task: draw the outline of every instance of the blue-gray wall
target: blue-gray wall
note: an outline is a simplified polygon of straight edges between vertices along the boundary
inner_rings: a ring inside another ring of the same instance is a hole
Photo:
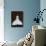
[[[33,23],[34,25],[33,20],[35,16],[36,18],[36,16],[35,12],[40,9],[40,0],[4,0],[4,7],[5,5],[4,10],[4,21],[5,19],[4,24],[5,28],[4,26],[5,30],[4,28],[5,32],[4,30],[5,40],[10,41],[17,41],[21,38],[24,37],[31,29]],[[17,27],[19,28],[16,27],[12,28],[11,25],[11,11],[24,11],[24,26],[22,27]]]
[[[41,20],[40,25],[41,25],[46,27],[46,10],[43,12],[42,18],[43,16],[43,23]],[[41,10],[46,9],[46,4],[46,0],[41,0],[40,3],[40,10],[43,11]]]

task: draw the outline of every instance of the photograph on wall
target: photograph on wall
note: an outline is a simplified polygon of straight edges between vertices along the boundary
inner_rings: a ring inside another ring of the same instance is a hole
[[[23,27],[23,11],[12,11],[11,14],[11,26],[14,27]]]

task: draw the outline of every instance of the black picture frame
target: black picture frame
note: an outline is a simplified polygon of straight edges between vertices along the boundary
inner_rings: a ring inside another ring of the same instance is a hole
[[[11,11],[11,23],[11,27],[23,27],[23,15],[23,11]],[[16,22],[16,16],[18,16],[20,21],[22,22],[22,24],[18,24],[19,22],[16,23],[16,24],[12,24],[15,20]]]

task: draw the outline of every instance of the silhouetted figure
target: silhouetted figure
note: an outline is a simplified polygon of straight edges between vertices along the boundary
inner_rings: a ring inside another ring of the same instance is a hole
[[[19,20],[19,16],[16,16],[16,19],[13,21],[12,25],[22,25],[22,23],[20,19]]]

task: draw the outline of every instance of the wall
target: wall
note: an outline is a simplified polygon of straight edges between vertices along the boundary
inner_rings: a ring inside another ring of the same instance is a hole
[[[41,0],[40,3],[40,7],[41,11],[44,9],[46,9],[46,0]],[[46,27],[46,11],[44,11],[42,16],[44,20],[42,23],[42,21],[40,22],[41,24],[42,25]]]
[[[36,13],[38,9],[39,12],[40,6],[40,0],[4,0],[4,32],[5,40],[10,41],[17,41],[21,38],[25,36],[30,30],[31,32],[32,24],[34,24],[33,21],[34,17],[36,17],[35,11]],[[16,27],[12,28],[11,25],[11,11],[24,11],[24,26],[20,28],[19,26],[18,28]]]
[[[4,2],[3,1],[5,0],[0,0],[0,42],[4,41]]]

